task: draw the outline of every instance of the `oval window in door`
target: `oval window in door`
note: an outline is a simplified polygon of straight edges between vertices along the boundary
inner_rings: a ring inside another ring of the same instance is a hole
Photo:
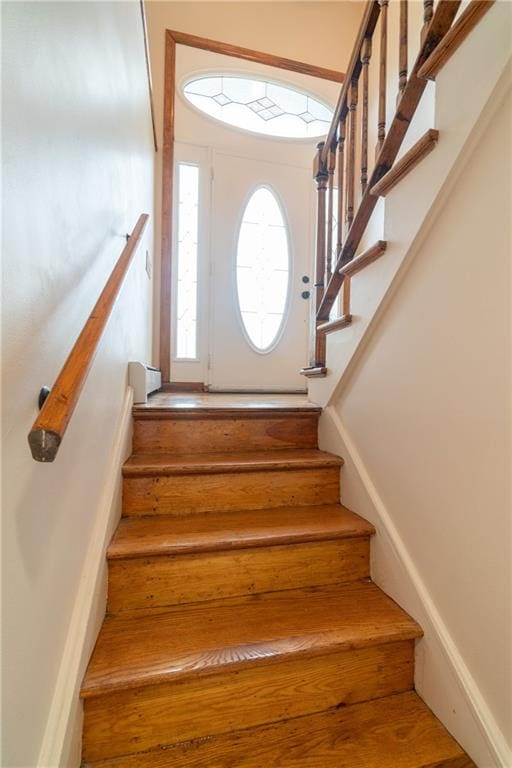
[[[261,186],[253,192],[244,210],[238,238],[236,268],[238,303],[245,332],[250,343],[257,352],[268,352],[275,346],[283,326],[289,288],[289,245],[287,228],[280,205],[274,193],[267,186]]]

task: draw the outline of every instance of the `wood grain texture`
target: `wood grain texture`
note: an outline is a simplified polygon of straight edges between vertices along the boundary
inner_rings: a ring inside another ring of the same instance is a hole
[[[163,383],[169,383],[171,372],[170,362],[171,352],[171,305],[172,283],[172,248],[174,151],[175,121],[175,81],[176,59],[176,43],[170,34],[166,31],[165,42],[164,87],[163,144],[162,171],[161,253],[160,280],[159,335],[159,348],[160,366]]]
[[[282,590],[343,583],[369,577],[369,538],[351,538],[250,548],[228,551],[219,551],[180,555],[162,555],[145,558],[128,558],[111,561],[109,567],[108,598],[108,611],[113,614],[124,611],[182,604]]]
[[[202,416],[222,412],[233,415],[243,416],[264,411],[287,413],[303,412],[301,411],[321,413],[321,408],[308,400],[307,396],[303,394],[261,393],[201,393],[189,392],[180,394],[164,391],[160,391],[149,396],[146,404],[136,404],[133,409],[134,416],[138,418],[144,416],[149,417],[159,412],[168,415],[172,413],[173,415],[198,413]]]
[[[133,756],[127,756],[98,764],[97,768],[187,768],[271,768],[477,768],[415,692],[408,691],[374,700],[255,728],[234,735],[224,734],[200,742],[194,741]]]
[[[200,474],[220,474],[238,472],[250,473],[268,470],[278,470],[341,466],[344,461],[338,456],[315,449],[285,449],[270,451],[242,451],[210,453],[182,454],[175,456],[171,454],[134,454],[123,464],[123,477],[143,477]]]
[[[136,759],[142,759],[140,752],[157,746],[224,733],[233,732],[263,724],[411,689],[413,684],[413,641],[404,641],[367,648],[347,650],[310,658],[307,663],[291,659],[279,663],[267,662],[264,666],[189,680],[97,696],[84,700],[84,760],[91,761],[113,756],[138,752]],[[257,768],[269,768],[273,764],[260,763]],[[200,768],[212,768],[208,760]],[[232,737],[238,740],[243,734],[232,733]],[[181,755],[174,765],[180,765]]]
[[[380,25],[379,65],[379,87],[378,110],[377,139],[376,156],[378,157],[384,143],[386,128],[387,68],[387,20],[388,4],[389,0],[379,0],[381,8]]]
[[[190,47],[198,48],[220,54],[300,73],[314,77],[340,83],[344,81],[345,76],[343,72],[326,68],[295,60],[218,41],[173,30],[167,30],[177,44],[181,44]]]
[[[356,582],[342,585],[283,591],[217,601],[213,606],[207,603],[183,605],[139,621],[135,618],[110,617],[105,620],[83,683],[82,696],[86,698],[100,693],[154,684],[227,669],[238,669],[248,665],[264,663],[271,658],[282,659],[297,655],[305,656],[413,639],[422,636],[421,628],[376,586],[369,582]]]
[[[123,512],[124,516],[139,515],[174,514],[180,515],[194,513],[245,509],[249,510],[296,505],[338,504],[340,496],[340,476],[339,467],[333,466],[323,468],[291,469],[251,472],[236,472],[216,474],[139,477],[125,477],[123,483]]]
[[[313,166],[313,175],[316,182],[317,190],[316,238],[314,298],[315,315],[318,310],[322,300],[325,283],[326,251],[326,235],[327,231],[326,210],[326,193],[329,174],[327,164],[322,158],[322,150],[325,144],[321,141],[317,146],[317,151]],[[325,365],[325,345],[322,337],[315,333],[314,338],[312,365]]]
[[[408,65],[408,0],[400,0],[399,35],[399,76],[397,101],[399,101],[407,83]]]
[[[471,0],[454,24],[419,70],[418,77],[434,80],[437,74],[460,46],[479,22],[492,6],[495,0]]]
[[[415,167],[435,148],[439,137],[439,131],[430,128],[411,148],[371,189],[371,195],[384,197]]]
[[[339,272],[345,277],[351,277],[382,256],[387,248],[387,241],[378,241],[375,244],[357,256],[345,265]]]
[[[317,436],[319,414],[313,411],[294,414],[284,414],[263,412],[249,413],[247,417],[235,415],[231,413],[206,414],[202,419],[200,414],[194,414],[189,418],[179,413],[176,419],[170,414],[158,414],[159,418],[134,416],[133,431],[133,453],[167,453],[178,454],[198,452],[233,452],[252,450],[291,448],[316,448],[318,443]]]
[[[324,333],[328,333],[336,331],[346,327],[351,324],[352,320],[352,315],[348,314],[327,322],[319,324],[318,330]]]
[[[122,252],[84,326],[57,378],[41,410],[32,426],[28,439],[33,458],[41,462],[53,462],[79,398],[95,356],[101,338],[118,295],[149,219],[149,214],[141,214]]]
[[[123,558],[219,551],[330,539],[369,536],[375,533],[374,527],[365,520],[339,504],[318,506],[290,507],[252,511],[219,512],[215,515],[198,514],[188,518],[169,516],[130,518],[122,520],[108,549],[108,560]]]

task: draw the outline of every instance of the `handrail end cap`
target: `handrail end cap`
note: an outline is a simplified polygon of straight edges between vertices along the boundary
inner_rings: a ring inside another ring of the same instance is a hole
[[[47,463],[53,462],[57,454],[61,441],[61,436],[50,430],[40,428],[31,431],[28,436],[28,440],[32,455],[35,460],[40,462]]]

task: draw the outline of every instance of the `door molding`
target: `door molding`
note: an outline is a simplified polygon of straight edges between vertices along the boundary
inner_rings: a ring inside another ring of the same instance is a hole
[[[344,81],[344,73],[262,52],[173,30],[166,29],[165,38],[164,93],[163,149],[162,164],[161,258],[160,269],[160,334],[159,343],[160,365],[164,385],[170,383],[171,369],[171,326],[172,276],[173,208],[175,116],[176,70],[176,45],[183,45],[229,56],[340,83]]]

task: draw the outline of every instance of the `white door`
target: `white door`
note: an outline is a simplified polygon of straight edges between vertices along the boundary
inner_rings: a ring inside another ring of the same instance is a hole
[[[310,171],[304,168],[232,156],[201,147],[177,143],[175,147],[175,197],[172,304],[171,381],[206,382],[212,390],[305,390],[304,379],[298,372],[308,361],[310,297],[312,293],[312,183]]]
[[[214,156],[211,234],[211,303],[209,337],[209,384],[211,389],[270,390],[305,390],[304,379],[298,371],[308,363],[308,339],[310,300],[312,293],[312,183],[310,170],[302,168],[232,156],[216,152]]]

